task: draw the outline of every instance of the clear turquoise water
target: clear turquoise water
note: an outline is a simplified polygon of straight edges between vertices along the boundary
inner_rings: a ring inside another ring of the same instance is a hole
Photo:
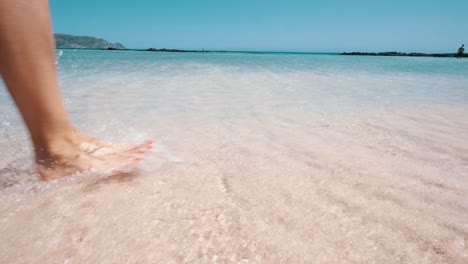
[[[389,112],[403,108],[428,109],[432,107],[460,105],[464,110],[468,104],[468,61],[451,58],[376,57],[366,56],[342,56],[334,54],[211,52],[207,53],[158,53],[135,51],[65,50],[57,50],[57,64],[64,101],[74,123],[80,128],[96,136],[119,141],[137,141],[149,135],[160,135],[161,129],[171,134],[190,125],[200,125],[211,124],[224,126],[233,122],[252,120],[264,116],[280,119],[290,119],[295,123],[311,122],[315,125],[325,124],[336,116],[349,113],[371,113],[379,111]],[[2,136],[0,144],[29,160],[29,140],[16,109],[5,88],[0,88],[0,119]]]
[[[465,106],[468,102],[468,61],[451,58],[377,57],[365,56],[342,56],[334,54],[211,52],[207,53],[158,53],[135,51],[107,51],[66,49],[57,51],[57,64],[63,96],[70,114],[76,123],[84,127],[93,127],[101,119],[130,124],[134,126],[162,120],[175,120],[182,123],[188,120],[220,120],[249,117],[278,112],[296,111],[329,114],[359,111],[375,111],[379,109],[397,109],[401,107],[460,104]],[[0,121],[20,125],[20,119],[6,90],[2,87],[0,91]]]
[[[390,110],[405,107],[425,107],[433,105],[468,105],[468,61],[451,58],[376,57],[366,56],[342,56],[334,54],[211,52],[207,53],[158,53],[135,51],[109,51],[64,49],[57,51],[57,64],[62,91],[67,108],[76,124],[93,132],[98,124],[103,132],[123,127],[132,127],[136,130],[151,131],[164,124],[175,122],[181,124],[196,120],[200,122],[221,122],[279,113],[319,113],[326,119],[328,115],[353,112],[372,112],[381,109]],[[16,129],[3,125],[4,132],[10,136],[19,132],[26,137],[19,116],[6,90],[3,86],[0,90],[0,121],[4,124],[14,124]]]
[[[468,101],[468,63],[464,60],[458,60],[451,58],[429,58],[383,57],[277,53],[254,54],[246,53],[168,53],[85,51],[64,50],[59,65],[61,79],[65,90],[84,86],[88,83],[110,78],[116,82],[123,83],[114,89],[125,89],[124,83],[138,82],[140,87],[146,86],[154,88],[154,96],[157,96],[157,87],[165,85],[163,81],[177,82],[178,77],[185,79],[192,77],[208,82],[213,78],[213,82],[218,82],[217,89],[235,93],[237,81],[251,79],[251,89],[266,89],[274,95],[283,96],[296,100],[320,103],[322,108],[353,107],[362,103],[379,104],[448,103],[462,103]],[[200,86],[195,82],[187,85],[194,87]],[[342,106],[332,106],[333,102]],[[185,91],[176,91],[175,95]]]
[[[76,126],[90,135],[113,142],[138,142],[149,137],[157,142],[154,150],[131,175],[106,178],[100,174],[47,183],[38,182],[32,163],[33,159],[29,138],[18,114],[5,89],[0,87],[0,232],[0,263],[26,262],[119,263],[221,262],[310,263],[466,263],[468,170],[468,61],[449,58],[367,57],[312,54],[192,53],[158,53],[127,51],[58,50],[58,70],[65,104]]]
[[[176,87],[179,76],[184,83],[180,90],[174,92],[174,97],[192,87],[199,87],[199,83],[186,83],[187,78],[201,79],[208,83],[212,77],[213,82],[218,82],[217,89],[235,93],[236,88],[246,88],[238,81],[251,79],[251,89],[266,89],[272,94],[307,103],[318,103],[323,109],[336,108],[351,108],[365,105],[436,103],[465,103],[468,99],[468,63],[464,60],[458,60],[451,58],[429,58],[383,57],[280,53],[157,53],[131,51],[62,50],[58,66],[64,94],[100,82],[108,86],[102,87],[93,93],[123,91],[130,86],[144,89],[151,88],[154,96],[158,96],[158,89],[163,88],[169,80]],[[10,103],[6,91],[1,89],[0,98],[3,109]],[[236,81],[242,87],[236,87]]]

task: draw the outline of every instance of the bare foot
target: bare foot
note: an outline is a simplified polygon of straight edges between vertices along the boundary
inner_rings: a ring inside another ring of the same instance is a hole
[[[88,171],[111,173],[117,173],[132,168],[149,152],[153,145],[153,141],[148,140],[141,144],[137,145],[121,145],[102,142],[79,133],[75,133],[63,139],[55,142],[46,148],[36,151],[37,161],[37,170],[42,180],[46,181],[54,179],[69,176],[78,173]]]

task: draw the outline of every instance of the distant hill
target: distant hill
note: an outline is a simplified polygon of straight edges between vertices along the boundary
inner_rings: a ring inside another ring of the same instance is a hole
[[[113,44],[103,39],[96,38],[87,36],[78,36],[63,34],[54,34],[57,49],[58,48],[76,48],[105,49],[126,49],[122,44],[118,43]]]

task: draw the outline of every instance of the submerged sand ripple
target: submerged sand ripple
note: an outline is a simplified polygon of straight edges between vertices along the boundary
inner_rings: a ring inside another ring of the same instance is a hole
[[[296,109],[266,115],[256,114],[254,118],[234,118],[227,120],[191,120],[175,124],[168,118],[158,134],[171,136],[160,141],[180,158],[164,162],[154,171],[143,171],[106,178],[88,177],[69,182],[65,181],[50,185],[31,182],[3,186],[0,195],[0,263],[11,263],[227,263],[462,263],[468,263],[468,143],[468,123],[465,118],[468,110],[465,106],[431,106],[426,107],[334,114],[316,114]]]

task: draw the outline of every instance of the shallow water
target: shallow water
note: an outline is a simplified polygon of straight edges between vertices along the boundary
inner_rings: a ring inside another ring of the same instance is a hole
[[[449,58],[362,57],[327,55],[208,53],[169,54],[126,51],[119,52],[63,50],[58,62],[63,95],[72,118],[77,126],[93,136],[120,142],[139,142],[149,137],[157,141],[155,149],[135,172],[113,176],[85,175],[47,183],[39,182],[31,167],[31,151],[28,136],[4,88],[0,92],[0,263],[177,263],[181,262],[322,263],[468,263],[468,209],[468,62]]]

